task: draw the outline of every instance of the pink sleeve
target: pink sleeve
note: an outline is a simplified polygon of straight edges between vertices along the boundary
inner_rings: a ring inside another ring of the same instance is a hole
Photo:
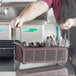
[[[44,0],[42,1],[46,2],[50,9],[51,5],[52,7],[53,0]]]

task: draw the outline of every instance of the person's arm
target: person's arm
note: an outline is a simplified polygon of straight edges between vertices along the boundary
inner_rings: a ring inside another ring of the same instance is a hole
[[[76,18],[73,18],[74,24],[73,26],[76,26]]]
[[[72,27],[76,27],[76,18],[69,18],[69,19],[65,21],[67,22],[60,24],[60,25],[62,29],[68,29]]]
[[[26,22],[30,21],[34,19],[38,16],[48,11],[49,7],[46,2],[45,2],[41,0],[39,1],[37,1],[32,3],[26,8],[24,8],[24,9],[20,14],[18,17],[11,21],[12,28],[16,27],[17,25],[17,27],[21,27],[21,25],[25,22]]]
[[[21,12],[20,16],[23,16],[25,20],[25,22],[29,21],[44,13],[48,11],[49,8],[47,4],[43,1],[39,1],[32,3],[26,8]]]

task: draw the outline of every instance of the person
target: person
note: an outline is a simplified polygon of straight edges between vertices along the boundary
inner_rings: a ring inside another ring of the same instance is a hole
[[[18,15],[20,16],[18,16],[14,19],[12,20],[10,24],[11,24],[12,28],[21,27],[24,22],[26,22],[30,21],[34,19],[40,15],[46,12],[51,8],[53,8],[55,18],[56,18],[57,23],[59,23],[61,28],[63,29],[67,29],[70,28],[75,25],[76,18],[70,18],[66,19],[66,21],[61,23],[60,22],[59,20],[59,16],[62,2],[60,2],[64,0],[37,0],[37,1],[30,4],[29,5],[28,7],[23,9],[21,13]],[[68,1],[73,1],[71,0],[70,0]]]
[[[61,24],[60,25],[62,29],[67,29],[65,30],[72,28],[70,27],[75,27],[76,25],[76,18],[68,18],[70,19],[66,20],[66,22]]]

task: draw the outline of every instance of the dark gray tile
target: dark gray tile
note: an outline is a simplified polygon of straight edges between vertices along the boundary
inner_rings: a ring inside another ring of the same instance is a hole
[[[12,59],[0,59],[0,71],[14,71],[14,60]]]

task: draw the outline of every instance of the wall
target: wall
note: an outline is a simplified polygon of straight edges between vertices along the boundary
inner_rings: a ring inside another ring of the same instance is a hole
[[[2,0],[2,3],[14,2],[28,2],[37,1],[35,0]],[[1,0],[0,1],[1,3]]]

